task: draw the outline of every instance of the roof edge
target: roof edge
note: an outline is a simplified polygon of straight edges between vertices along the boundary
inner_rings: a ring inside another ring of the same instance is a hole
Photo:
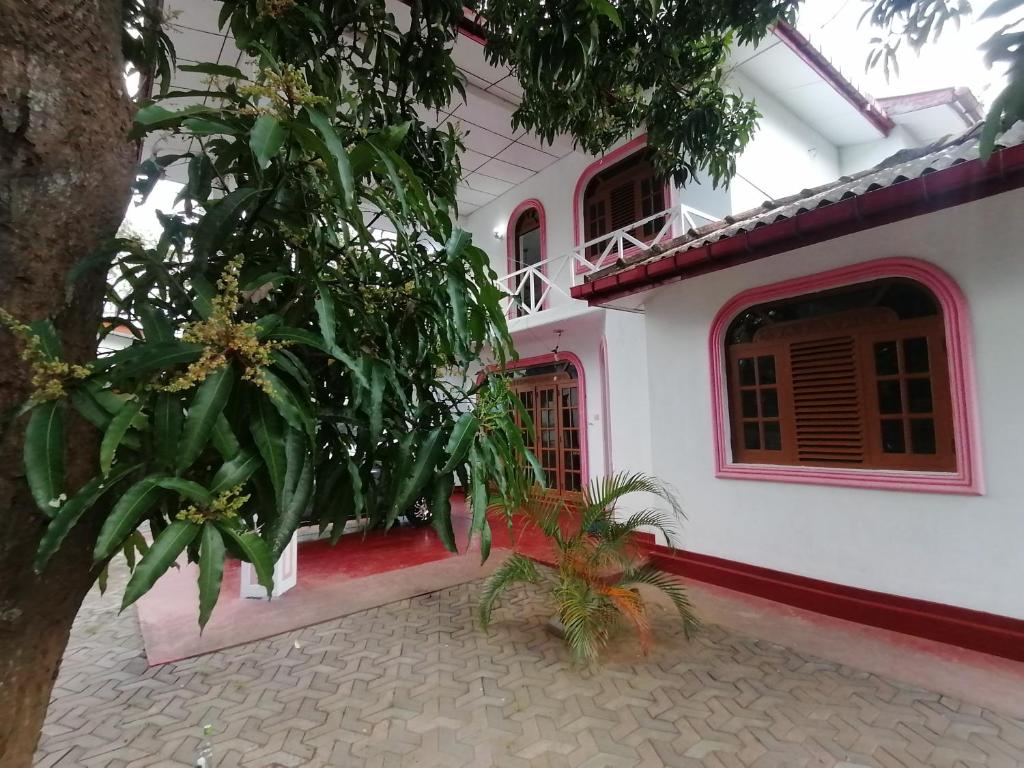
[[[1024,187],[1024,148],[1024,144],[998,150],[986,161],[976,159],[962,162],[944,169],[797,214],[791,217],[657,260],[649,262],[572,287],[571,296],[594,306],[670,283],[831,240],[843,236],[908,219]]]

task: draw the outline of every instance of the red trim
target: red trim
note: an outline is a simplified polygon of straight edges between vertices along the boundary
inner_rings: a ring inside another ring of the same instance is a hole
[[[575,184],[571,206],[573,217],[574,249],[586,241],[583,237],[583,196],[587,185],[593,177],[647,146],[647,134],[645,133],[612,150],[586,167]],[[664,197],[671,209],[675,204],[673,186],[666,179]],[[577,275],[586,273],[586,269],[578,262],[574,262],[574,271]],[[636,252],[635,248],[625,249],[624,258]]]
[[[929,262],[910,258],[888,258],[874,260],[750,289],[732,297],[717,313],[711,327],[708,342],[711,382],[715,475],[722,478],[791,482],[902,491],[973,494],[978,495],[984,492],[978,430],[978,408],[973,366],[972,337],[967,301],[959,287],[948,274]],[[763,303],[884,278],[905,277],[931,290],[941,306],[945,328],[957,470],[949,473],[899,470],[831,469],[822,467],[745,464],[732,462],[725,366],[725,335],[732,320],[747,308]]]
[[[1024,661],[1024,620],[938,603],[843,585],[711,556],[679,550],[643,542],[654,564],[665,571],[822,614],[1016,660]]]
[[[504,370],[512,370],[553,363],[564,360],[570,362],[576,369],[578,377],[578,389],[579,393],[581,476],[583,487],[589,483],[589,448],[588,433],[589,425],[587,415],[586,379],[584,367],[579,357],[572,352],[560,351],[512,361],[505,364]],[[499,365],[491,365],[486,368],[487,373],[502,370]],[[482,378],[486,374],[482,371],[478,378]]]
[[[742,233],[687,251],[683,251],[572,287],[571,297],[597,305],[649,289],[654,286],[689,278],[814,244],[980,199],[1024,186],[1024,144],[997,151],[987,162],[974,160],[827,205],[760,227],[753,233]]]
[[[828,83],[870,122],[883,136],[887,136],[895,128],[895,123],[880,106],[854,86],[810,41],[788,23],[779,21],[774,30],[774,34],[781,40],[820,77]]]
[[[538,213],[540,237],[541,272],[547,277],[547,250],[546,246],[547,238],[546,213],[543,205],[538,199],[532,198],[523,201],[513,210],[509,217],[506,229],[507,257],[507,275],[513,273],[516,253],[516,226],[520,217],[528,210],[535,209]],[[547,309],[550,296],[549,286],[545,283],[542,290],[547,291],[540,310]],[[509,307],[508,317],[512,317],[513,306]]]

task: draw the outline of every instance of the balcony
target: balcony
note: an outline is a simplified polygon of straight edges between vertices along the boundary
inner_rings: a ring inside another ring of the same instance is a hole
[[[682,233],[720,219],[684,204],[673,207],[581,244],[570,251],[523,267],[499,278],[498,285],[506,294],[502,304],[509,318],[527,317],[545,311],[549,306],[552,295],[560,295],[572,301],[569,291],[572,286],[582,282],[587,276],[622,260],[641,260]]]

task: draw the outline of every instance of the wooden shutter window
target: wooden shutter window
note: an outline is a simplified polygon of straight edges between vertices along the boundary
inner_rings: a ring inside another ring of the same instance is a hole
[[[646,152],[640,152],[626,158],[594,178],[586,187],[583,200],[584,230],[588,241],[628,227],[632,224],[660,212],[665,209],[665,186],[657,175]],[[639,239],[650,239],[660,230],[664,222],[660,218],[629,231],[630,235]],[[588,248],[587,258],[594,258],[600,255],[607,243],[601,243]]]
[[[766,325],[755,333],[752,341],[728,346],[728,385],[733,438],[733,455],[736,462],[858,468],[955,471],[956,461],[942,317],[934,316],[904,320],[888,309],[873,307],[838,312],[814,318]],[[766,360],[772,360],[770,375],[766,375]]]

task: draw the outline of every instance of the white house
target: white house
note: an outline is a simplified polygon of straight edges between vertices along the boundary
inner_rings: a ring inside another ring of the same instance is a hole
[[[1024,431],[1024,412],[1015,397],[1024,378],[1024,347],[1013,322],[1024,282],[1024,262],[1015,249],[1024,239],[1021,131],[1010,131],[990,162],[979,161],[974,127],[982,115],[971,93],[955,88],[876,101],[859,91],[795,30],[783,24],[759,44],[732,51],[731,86],[753,100],[764,117],[727,190],[702,183],[679,189],[658,179],[646,158],[642,134],[596,158],[577,151],[566,137],[547,144],[510,125],[520,92],[514,76],[485,62],[478,28],[468,22],[454,53],[467,82],[467,98],[423,119],[458,124],[466,131],[459,222],[487,252],[508,298],[509,325],[519,352],[514,383],[536,424],[535,450],[553,487],[570,493],[595,476],[622,469],[651,471],[676,487],[688,514],[681,555],[654,548],[660,563],[685,574],[843,617],[1024,659],[1024,527],[1016,446]],[[185,4],[179,58],[237,63],[237,52],[211,19]],[[398,2],[388,5],[398,18],[409,11]]]

